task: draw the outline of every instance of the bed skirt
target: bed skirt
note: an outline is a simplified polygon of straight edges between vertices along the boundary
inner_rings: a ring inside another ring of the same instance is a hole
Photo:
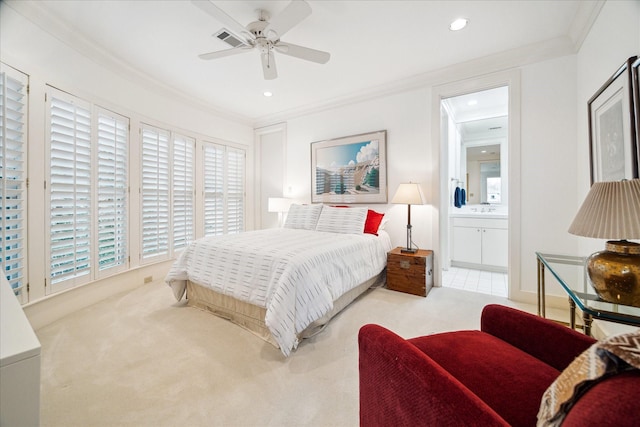
[[[280,348],[265,324],[266,308],[260,307],[214,291],[191,281],[187,281],[186,293],[188,305],[210,312],[222,318],[229,320],[254,334],[277,348]],[[370,288],[382,285],[385,281],[385,270],[383,272],[345,293],[334,302],[333,310],[314,322],[298,335],[299,339],[309,338],[322,331],[329,321],[333,317]]]

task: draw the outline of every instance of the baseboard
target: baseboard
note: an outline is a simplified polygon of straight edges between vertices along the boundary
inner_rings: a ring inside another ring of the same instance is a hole
[[[37,330],[54,322],[68,315],[97,303],[110,297],[133,290],[147,282],[164,278],[172,264],[172,260],[142,267],[131,270],[103,279],[53,294],[33,302],[24,305],[23,309],[33,329]]]

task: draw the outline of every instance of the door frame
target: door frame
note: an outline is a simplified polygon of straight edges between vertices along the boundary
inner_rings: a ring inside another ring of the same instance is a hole
[[[508,248],[508,290],[509,298],[514,298],[520,291],[521,275],[521,213],[520,209],[521,189],[520,161],[521,157],[521,141],[520,137],[521,121],[521,87],[520,70],[515,69],[444,84],[433,87],[431,98],[432,148],[433,158],[439,160],[433,164],[431,191],[435,195],[440,195],[432,201],[437,212],[432,223],[433,245],[442,255],[434,258],[435,284],[441,287],[443,263],[439,260],[449,247],[448,230],[449,221],[448,158],[447,139],[441,136],[441,101],[444,99],[503,86],[507,86],[509,91],[508,110],[509,119],[508,142],[508,187],[509,191],[508,202],[509,217],[508,222],[509,243]]]

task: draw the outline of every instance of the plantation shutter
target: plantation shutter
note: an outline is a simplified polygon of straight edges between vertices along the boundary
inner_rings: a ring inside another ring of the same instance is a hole
[[[224,148],[225,147],[209,143],[204,143],[203,148],[204,153],[203,157],[204,165],[204,236],[219,235],[225,234],[224,223]]]
[[[245,192],[244,185],[245,179],[244,175],[245,167],[245,152],[244,150],[227,147],[227,168],[226,172],[227,180],[227,198],[226,202],[227,214],[227,234],[234,234],[244,231],[244,196]]]
[[[174,135],[173,144],[173,229],[173,250],[182,249],[193,240],[194,230],[194,191],[193,164],[195,141],[194,139],[179,135]]]
[[[26,199],[26,147],[27,93],[27,76],[12,69],[1,68],[0,73],[0,207],[2,215],[0,219],[0,247],[2,272],[6,277],[14,292],[21,303],[27,302],[28,296],[26,290],[27,281],[26,248]]]
[[[51,291],[55,291],[90,281],[91,261],[91,113],[88,105],[63,93],[54,92],[50,98],[48,113],[49,121],[50,162],[49,168],[50,216],[50,267]]]
[[[142,241],[142,261],[149,262],[159,259],[167,259],[169,252],[170,189],[169,182],[170,175],[169,156],[169,131],[146,125],[142,126],[142,185],[141,189]]]
[[[126,268],[128,261],[128,152],[129,119],[105,110],[99,110],[97,121],[97,234],[98,271],[106,271],[110,274]]]

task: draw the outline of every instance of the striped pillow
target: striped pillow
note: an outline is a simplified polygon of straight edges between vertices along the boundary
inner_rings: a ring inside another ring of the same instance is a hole
[[[324,206],[318,220],[316,230],[320,231],[347,234],[363,234],[364,226],[367,216],[368,208],[341,208]]]
[[[304,205],[292,204],[289,209],[284,226],[284,228],[315,230],[323,205],[322,204],[308,205]]]

